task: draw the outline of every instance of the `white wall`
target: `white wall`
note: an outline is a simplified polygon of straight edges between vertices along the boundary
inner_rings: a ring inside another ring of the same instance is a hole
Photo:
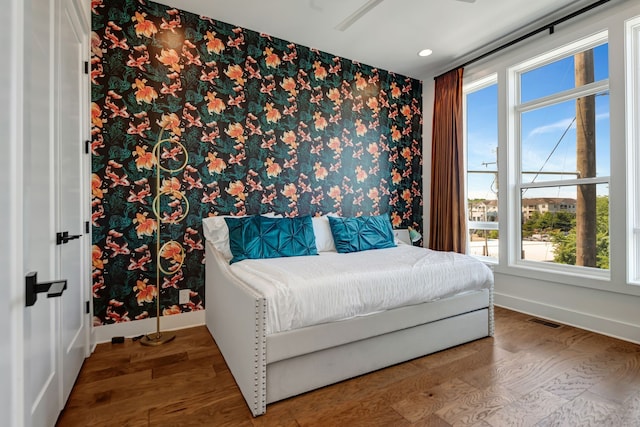
[[[542,270],[534,270],[508,264],[505,256],[495,268],[495,300],[497,305],[635,342],[640,344],[640,287],[626,284],[627,259],[626,254],[626,165],[624,48],[624,20],[640,15],[640,3],[632,0],[618,0],[599,7],[588,14],[573,19],[556,27],[553,36],[546,32],[465,69],[465,78],[475,80],[498,70],[498,80],[505,78],[505,69],[537,54],[604,29],[609,31],[610,112],[611,142],[610,229],[610,279],[601,279],[590,277],[571,277]],[[427,77],[424,81],[424,142],[425,227],[428,227],[428,216],[433,80]],[[508,237],[508,229],[505,218],[501,218],[500,236]],[[507,188],[506,174],[502,174],[499,188]],[[505,126],[501,126],[499,138],[506,138]],[[501,201],[501,210],[506,211],[508,206]],[[506,92],[500,91],[499,96],[504,97]],[[500,115],[505,116],[506,112],[502,109]]]
[[[21,126],[21,94],[16,89],[19,85],[22,68],[22,28],[20,24],[24,7],[24,0],[9,0],[0,14],[0,28],[2,28],[2,44],[5,48],[5,63],[0,69],[0,138],[2,150],[0,157],[0,200],[4,201],[0,212],[0,287],[3,296],[0,305],[0,382],[0,425],[7,426],[20,425],[23,403],[20,384],[22,368],[22,336],[21,321],[22,309],[21,302],[24,291],[20,289],[21,263],[21,231],[22,203],[20,195],[18,178],[21,174],[22,145]]]
[[[424,205],[423,218],[423,230],[422,230],[424,246],[427,246],[429,239],[430,206],[431,168],[432,123],[434,100],[434,93],[435,87],[433,78],[431,77],[423,81],[423,149],[423,201]]]

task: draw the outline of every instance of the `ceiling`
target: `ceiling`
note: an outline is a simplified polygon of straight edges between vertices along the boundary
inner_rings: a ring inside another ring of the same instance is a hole
[[[158,0],[163,4],[270,35],[379,68],[420,79],[432,77],[463,62],[476,54],[496,45],[498,41],[515,37],[594,2],[594,0],[212,0]],[[336,28],[339,24],[364,6],[366,12],[342,32]],[[433,49],[433,55],[420,58],[416,53],[425,48]]]

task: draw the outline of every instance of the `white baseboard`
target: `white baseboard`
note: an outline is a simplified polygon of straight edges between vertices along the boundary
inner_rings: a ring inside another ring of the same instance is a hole
[[[92,352],[96,344],[110,342],[112,338],[116,336],[131,337],[152,333],[157,330],[156,319],[154,318],[145,319],[107,325],[103,325],[94,327],[92,337],[94,340],[92,343]],[[205,324],[205,309],[191,312],[168,316],[162,316],[160,319],[160,327],[161,331],[175,330],[198,326]]]
[[[530,315],[542,318],[608,336],[638,344],[640,344],[640,326],[602,317],[587,313],[571,310],[564,307],[550,305],[502,294],[495,292],[494,297],[495,305]]]
[[[631,342],[640,344],[640,326],[601,317],[591,314],[568,309],[564,307],[550,305],[502,294],[496,292],[494,296],[496,306],[502,307],[549,320],[554,321]],[[92,333],[92,353],[97,343],[110,342],[112,337],[117,336],[132,337],[154,332],[156,328],[156,322],[155,318],[94,327]],[[198,326],[205,324],[205,310],[170,316],[162,316],[160,324],[161,330],[175,330]]]

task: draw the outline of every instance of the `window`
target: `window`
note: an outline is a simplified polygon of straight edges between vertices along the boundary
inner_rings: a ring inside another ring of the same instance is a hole
[[[484,79],[464,88],[465,116],[466,129],[465,138],[467,172],[466,179],[468,232],[468,253],[472,255],[487,257],[497,263],[499,246],[498,219],[498,165],[497,161],[498,147],[498,105],[496,77]]]
[[[519,224],[517,241],[512,241],[515,263],[544,262],[558,266],[559,271],[568,271],[576,267],[609,270],[609,177],[610,173],[608,47],[605,32],[548,53],[512,68],[510,76],[514,90],[510,95],[513,108],[511,141],[514,154],[511,173],[513,190],[510,202],[513,222]]]
[[[627,191],[627,195],[629,210],[627,220],[628,245],[627,249],[628,255],[627,282],[634,285],[640,285],[640,86],[637,82],[640,82],[640,16],[626,22],[626,38],[627,58],[626,79],[629,90],[626,107],[627,117],[626,141],[627,163],[627,170],[629,175]]]
[[[536,37],[465,67],[463,93],[465,152],[468,201],[496,199],[495,224],[483,221],[486,202],[468,211],[469,230],[481,230],[484,226],[500,224],[491,237],[499,237],[493,269],[507,298],[524,309],[534,309],[528,302],[554,305],[552,295],[559,296],[558,305],[587,310],[581,299],[571,300],[573,292],[585,288],[640,297],[640,3],[614,6],[610,11],[582,17],[555,29],[552,35]],[[585,55],[594,75],[576,79],[576,54],[579,68]],[[483,255],[484,238],[471,234],[479,249],[471,247],[469,253]],[[497,175],[497,182],[492,186],[486,183],[474,189],[480,178]],[[605,304],[612,313],[628,309],[621,300],[620,306]],[[592,138],[587,141],[580,140],[585,133]],[[482,100],[482,92],[492,94]],[[487,238],[489,252],[492,240]]]

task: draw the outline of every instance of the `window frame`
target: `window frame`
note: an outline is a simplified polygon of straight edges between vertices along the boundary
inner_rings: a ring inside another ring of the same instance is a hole
[[[640,197],[639,193],[640,189],[640,142],[640,16],[625,21],[625,80],[627,92],[625,107],[626,117],[626,126],[625,133],[627,161],[627,223],[626,227],[627,263],[626,281],[628,285],[640,286]]]
[[[498,263],[492,265],[496,278],[496,289],[509,289],[536,301],[539,292],[563,295],[574,295],[573,287],[582,295],[590,295],[604,302],[608,294],[615,293],[640,297],[640,286],[628,283],[632,260],[629,247],[634,225],[640,225],[640,201],[636,202],[629,194],[634,190],[630,185],[632,167],[640,162],[640,152],[636,153],[634,163],[629,155],[630,116],[635,119],[634,127],[636,150],[640,150],[640,90],[636,87],[634,91],[635,101],[628,99],[633,87],[628,80],[633,78],[639,84],[640,72],[638,68],[632,76],[630,67],[640,68],[637,46],[640,42],[636,40],[636,50],[634,56],[630,56],[630,25],[637,25],[640,15],[640,5],[625,4],[605,6],[610,12],[577,18],[557,27],[552,35],[540,34],[465,67],[464,74],[464,83],[469,84],[493,74],[498,75],[498,162],[503,166],[499,172],[500,251]],[[513,197],[509,184],[515,179],[507,165],[514,160],[514,153],[507,143],[513,132],[513,112],[510,108],[513,79],[509,79],[508,70],[515,64],[522,64],[534,57],[598,33],[608,29],[609,58],[610,146],[610,182],[609,191],[610,213],[610,278],[603,278],[588,274],[577,274],[573,272],[558,272],[545,268],[516,264],[508,252],[513,243],[506,240],[511,237],[515,226],[508,220],[513,216],[511,204],[507,203],[507,198]],[[635,190],[640,192],[640,176],[636,176]],[[634,209],[637,220],[634,224],[630,209]],[[630,102],[635,102],[634,110],[629,110]],[[640,241],[635,255],[640,256]],[[621,64],[617,68],[610,64]]]
[[[610,280],[610,271],[597,268],[551,263],[522,259],[521,254],[522,231],[520,217],[522,209],[521,191],[526,188],[542,188],[583,184],[610,184],[610,176],[590,178],[554,180],[531,183],[523,183],[521,169],[521,117],[523,113],[548,106],[609,90],[609,79],[605,79],[521,103],[519,101],[521,97],[521,75],[535,69],[609,42],[607,29],[588,36],[580,38],[562,46],[551,47],[548,51],[531,57],[517,64],[507,67],[508,97],[508,132],[506,144],[510,154],[507,164],[508,172],[507,214],[508,218],[507,249],[508,265],[535,270],[543,270],[565,275],[583,277],[594,277],[604,280]]]
[[[499,230],[500,219],[494,222],[478,221],[470,221],[468,213],[468,178],[469,174],[468,169],[468,144],[466,127],[467,119],[467,95],[486,88],[498,84],[498,76],[496,72],[471,82],[463,82],[463,122],[465,125],[465,130],[463,133],[463,144],[464,150],[463,154],[465,175],[464,180],[464,191],[465,209],[467,212],[465,216],[467,223],[467,231],[466,235],[467,243],[467,253],[469,250],[471,241],[469,230],[473,229],[486,231]],[[499,258],[487,256],[473,255],[477,258],[489,264],[499,264]],[[500,179],[500,171],[497,163],[495,171],[487,171],[487,173],[496,173],[498,183]],[[499,247],[498,254],[501,250],[502,246],[499,242]],[[499,208],[500,202],[499,195],[497,201]],[[498,148],[499,146],[499,137],[498,139]]]

